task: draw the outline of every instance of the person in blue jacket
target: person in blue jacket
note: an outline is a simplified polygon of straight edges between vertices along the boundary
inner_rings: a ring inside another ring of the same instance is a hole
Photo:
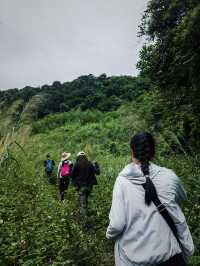
[[[53,171],[55,166],[55,163],[53,159],[52,159],[50,154],[47,154],[46,157],[46,161],[45,159],[44,164],[45,172],[48,178],[51,178],[52,176]]]

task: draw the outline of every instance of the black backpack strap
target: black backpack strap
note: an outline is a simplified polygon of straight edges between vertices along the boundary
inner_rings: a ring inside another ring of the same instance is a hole
[[[176,226],[166,207],[159,199],[157,195],[156,194],[156,198],[152,200],[155,205],[157,208],[157,209],[166,222],[170,228],[179,244],[181,249],[182,249],[182,245],[179,239]],[[142,184],[142,185],[145,190],[145,184]]]

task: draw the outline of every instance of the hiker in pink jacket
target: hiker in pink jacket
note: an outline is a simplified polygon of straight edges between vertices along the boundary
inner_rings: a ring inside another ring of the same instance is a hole
[[[63,152],[62,155],[60,163],[59,162],[57,177],[58,179],[59,189],[61,200],[65,200],[64,199],[65,190],[67,190],[70,182],[70,175],[72,167],[72,162],[68,160],[71,155],[70,153]]]

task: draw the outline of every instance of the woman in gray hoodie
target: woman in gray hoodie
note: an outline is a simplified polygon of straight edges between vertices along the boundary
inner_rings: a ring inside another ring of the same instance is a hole
[[[186,265],[183,258],[192,255],[194,251],[193,241],[184,215],[179,205],[181,201],[186,198],[186,194],[180,180],[172,170],[156,165],[151,162],[155,153],[155,145],[154,140],[151,134],[142,132],[134,136],[131,140],[132,163],[126,166],[122,171],[117,178],[114,186],[112,204],[109,217],[110,221],[106,234],[107,238],[115,240],[115,266],[141,266],[170,265],[181,266]],[[178,242],[174,234],[154,203],[156,198],[162,202],[162,209],[166,209],[169,215],[172,219],[177,231]]]

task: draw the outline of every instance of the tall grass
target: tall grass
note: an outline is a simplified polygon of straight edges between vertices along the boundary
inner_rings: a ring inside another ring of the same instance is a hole
[[[23,140],[23,151],[15,142],[29,134],[21,129],[20,136],[9,135],[1,141],[1,158],[7,158],[7,163],[1,164],[0,179],[0,244],[0,265],[34,265],[109,266],[114,266],[112,243],[105,239],[105,234],[111,201],[113,184],[120,170],[130,161],[129,142],[130,136],[141,129],[151,130],[136,106],[131,105],[122,107],[115,112],[105,113],[93,111],[82,112],[78,110],[58,115],[53,115],[36,122],[33,125],[32,135]],[[85,150],[91,160],[97,160],[101,167],[102,172],[98,179],[98,185],[94,187],[89,204],[89,218],[83,219],[79,216],[76,190],[71,186],[68,192],[67,200],[61,203],[58,197],[57,186],[50,184],[44,174],[43,161],[47,153],[51,153],[58,165],[60,154],[64,150],[72,153],[71,160],[75,160],[77,151]],[[183,206],[186,215],[197,247],[196,256],[191,261],[191,265],[199,265],[199,257],[200,232],[198,223],[200,216],[199,194],[200,190],[199,174],[200,168],[198,163],[199,155],[191,156],[184,151],[180,151],[178,155],[170,145],[180,145],[174,135],[167,133],[160,132],[156,134],[158,146],[156,162],[164,166],[174,169],[182,180],[188,192],[189,201]],[[11,156],[4,157],[6,153]],[[12,161],[11,157],[17,159]]]

